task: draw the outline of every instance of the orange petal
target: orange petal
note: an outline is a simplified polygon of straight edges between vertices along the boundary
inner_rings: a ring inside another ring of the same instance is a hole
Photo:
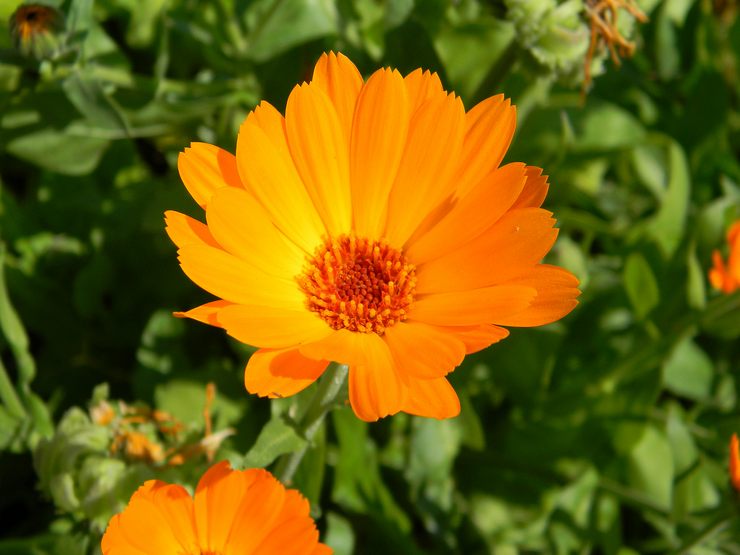
[[[195,142],[178,155],[178,171],[185,186],[193,198],[201,207],[205,208],[215,190],[227,186],[241,188],[242,184],[238,174],[234,155],[214,145]]]
[[[305,299],[293,280],[279,278],[265,273],[246,262],[222,250],[205,245],[188,244],[179,250],[179,258],[182,269],[193,282],[210,293],[225,300],[240,304],[273,306],[294,309],[302,307]]]
[[[428,70],[424,71],[420,68],[411,72],[404,78],[409,102],[409,113],[414,114],[424,103],[433,98],[443,98],[447,96],[444,90],[440,79],[436,72],[430,73]]]
[[[471,241],[438,258],[417,267],[416,293],[420,294],[467,290],[502,283],[523,273],[540,261],[551,248],[557,236],[557,229],[552,228],[555,223],[550,212],[535,208],[526,208],[507,213],[493,226]],[[413,256],[409,252],[409,259],[415,263]]]
[[[233,306],[233,304],[223,300],[219,300],[204,304],[187,311],[182,311],[174,312],[173,316],[180,318],[189,318],[212,326],[221,327],[221,326],[216,317],[219,310],[228,306]]]
[[[350,402],[356,415],[365,421],[374,421],[382,417],[398,412],[404,400],[405,390],[402,379],[394,367],[393,360],[388,346],[382,338],[374,333],[357,333],[342,329],[322,340],[301,346],[299,351],[310,358],[330,360],[349,365],[349,388]]]
[[[350,145],[350,169],[355,232],[360,236],[379,237],[384,228],[388,199],[403,152],[409,122],[408,103],[403,77],[396,71],[382,69],[375,72],[363,87],[358,99],[354,117]]]
[[[465,291],[428,295],[414,302],[408,314],[409,319],[442,326],[462,326],[492,323],[498,324],[501,319],[510,317],[525,309],[530,305],[537,293],[534,288],[520,285],[500,285],[496,286]]]
[[[441,329],[418,322],[401,322],[386,329],[383,337],[388,345],[393,356],[396,367],[401,371],[415,377],[427,379],[443,377],[461,363],[465,354],[465,346],[463,342]]]
[[[417,111],[410,123],[408,137],[388,203],[388,215],[385,237],[391,244],[401,247],[431,210],[449,196],[453,188],[450,181],[457,167],[462,147],[465,113],[461,100],[453,95],[447,96],[442,95],[427,102]]]
[[[545,199],[549,188],[548,180],[548,176],[542,174],[542,169],[531,166],[526,166],[526,182],[519,196],[512,206],[512,209],[520,208],[533,207],[537,208],[541,206]]]
[[[272,106],[264,102],[255,109],[241,126],[237,142],[237,167],[245,186],[263,206],[276,226],[291,240],[306,252],[312,254],[325,232],[322,222],[296,169],[289,151],[284,131],[284,119]]]
[[[261,349],[250,356],[245,372],[245,386],[249,392],[264,397],[274,398],[291,396],[312,384],[323,372],[329,364],[328,360],[315,360],[301,355],[297,349],[289,349],[275,350]]]
[[[294,346],[311,341],[320,340],[334,331],[320,318],[315,314],[304,309],[292,310],[269,306],[232,305],[219,311],[217,315],[217,320],[229,335],[244,343],[262,348],[282,348]]]
[[[457,394],[445,377],[434,379],[410,379],[407,397],[402,410],[404,412],[420,416],[435,418],[439,419],[452,418],[458,415],[460,411],[460,404]]]
[[[120,547],[129,548],[146,553],[168,553],[191,552],[195,545],[194,531],[186,526],[179,518],[191,508],[189,497],[183,488],[174,486],[179,493],[175,493],[173,498],[163,497],[160,501],[164,503],[185,504],[182,508],[168,507],[163,511],[160,503],[154,499],[149,490],[167,485],[160,482],[151,480],[146,482],[134,494],[124,512],[119,515],[117,526],[118,530],[114,529],[113,540],[118,541],[124,539],[129,544]],[[119,550],[116,545],[107,545],[110,553],[125,552],[127,550]],[[178,515],[174,522],[169,522],[170,514]],[[110,544],[111,539],[102,541],[105,544]],[[182,492],[184,492],[187,499],[183,499]]]
[[[363,78],[353,63],[342,53],[335,54],[331,52],[321,56],[315,66],[311,83],[319,86],[330,99],[335,109],[343,132],[348,145],[349,143],[353,117],[357,99],[363,84]]]
[[[730,481],[737,492],[740,493],[740,441],[738,438],[737,434],[733,433],[731,437],[729,448],[730,450],[729,467]]]
[[[452,209],[425,233],[411,243],[407,250],[407,256],[418,265],[446,253],[480,235],[503,216],[510,208],[519,195],[527,180],[524,163],[513,163],[494,170],[483,179],[464,197],[459,199]]]
[[[261,205],[245,191],[232,188],[219,190],[214,194],[206,212],[208,227],[223,249],[259,268],[266,273],[284,277],[291,277],[299,274],[304,262],[305,254],[276,228]]]
[[[560,319],[572,311],[578,303],[576,299],[580,294],[578,287],[578,279],[568,271],[556,266],[539,264],[525,274],[506,283],[534,287],[537,291],[537,296],[529,306],[519,313],[498,319],[496,323],[507,326],[525,327],[545,325]]]
[[[475,353],[509,336],[509,331],[505,328],[490,324],[485,324],[476,326],[435,326],[436,329],[452,335],[464,343],[466,350],[466,354]]]
[[[349,182],[348,143],[333,105],[319,86],[304,84],[294,88],[288,100],[286,110],[286,128],[289,145],[294,162],[317,211],[330,234],[334,236],[350,232],[352,224],[352,205]]]
[[[464,196],[487,174],[499,166],[510,144],[516,125],[516,110],[509,99],[504,99],[503,95],[497,95],[481,102],[471,109],[467,114],[466,120],[467,126],[460,173],[458,179],[458,190],[460,196]]]
[[[319,535],[314,522],[309,515],[309,505],[306,499],[296,490],[287,490],[284,504],[278,517],[273,525],[273,532],[265,537],[253,552],[248,552],[254,555],[270,555],[278,553],[282,555],[300,555],[318,553],[331,553],[330,549],[318,543]],[[247,553],[247,551],[235,550],[235,553]]]
[[[175,211],[165,211],[166,231],[169,237],[178,248],[192,243],[201,244],[205,244],[219,248],[218,244],[211,234],[207,226],[195,219]]]

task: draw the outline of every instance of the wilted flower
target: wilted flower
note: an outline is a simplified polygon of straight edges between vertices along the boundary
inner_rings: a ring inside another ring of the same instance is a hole
[[[719,250],[713,251],[713,262],[714,266],[709,270],[709,279],[711,284],[714,288],[726,293],[732,293],[740,287],[740,220],[733,223],[727,232],[727,242],[729,246],[729,253],[726,265]]]
[[[309,514],[309,503],[295,490],[288,490],[267,471],[260,469],[233,471],[227,462],[221,462],[211,467],[200,479],[193,498],[183,487],[154,480],[147,481],[135,492],[125,510],[112,518],[100,544],[104,555],[139,553],[156,555],[165,554],[263,554],[326,555],[333,551],[319,541],[319,534]]]
[[[250,358],[244,377],[248,391],[270,397],[289,396],[312,384],[332,361],[349,365],[349,398],[356,415],[369,421],[401,411],[441,419],[459,414],[459,398],[445,377],[469,354],[507,337],[505,326],[539,326],[560,319],[577,305],[577,278],[561,268],[539,263],[558,236],[551,213],[541,208],[549,186],[540,169],[517,163],[500,166],[515,129],[515,108],[501,95],[487,99],[466,113],[460,98],[444,91],[437,75],[417,70],[403,78],[396,70],[379,69],[365,82],[349,58],[324,54],[315,67],[312,82],[295,87],[288,99],[285,118],[266,101],[249,114],[239,133],[236,156],[210,144],[195,143],[179,157],[179,170],[185,186],[206,213],[207,225],[177,212],[166,212],[167,231],[177,246],[182,269],[196,284],[221,299],[180,314],[222,328],[236,339],[261,348]]]
[[[53,7],[41,4],[25,4],[18,7],[10,19],[10,30],[16,47],[24,56],[33,56],[39,59],[50,56],[56,49],[58,45],[58,33],[63,29],[63,18],[60,12]]]

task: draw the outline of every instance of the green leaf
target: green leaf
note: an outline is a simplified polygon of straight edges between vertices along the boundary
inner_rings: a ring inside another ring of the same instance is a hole
[[[626,261],[624,269],[623,278],[627,294],[638,318],[643,319],[657,306],[660,300],[660,294],[657,281],[649,265],[645,259],[641,254],[634,252],[629,255]]]
[[[76,135],[51,128],[45,128],[10,140],[6,146],[8,152],[37,166],[66,175],[77,176],[87,175],[96,168],[109,142],[108,140],[88,136]]]
[[[576,140],[573,147],[576,152],[599,152],[630,148],[643,141],[645,134],[644,128],[632,114],[621,108],[612,104],[602,102],[591,104],[585,112],[576,112],[571,114],[576,132]]]
[[[247,37],[248,46],[247,51],[250,57],[259,62],[265,61],[295,46],[326,35],[338,33],[338,17],[334,1],[328,0],[258,0],[250,5],[246,15],[248,27],[250,31]]]
[[[667,509],[671,507],[672,497],[672,486],[674,471],[674,466],[671,448],[664,434],[654,426],[648,426],[641,438],[635,445],[629,455],[628,462],[628,472],[630,484],[646,495],[658,505]]]
[[[707,398],[711,392],[714,374],[714,368],[711,360],[708,356],[690,337],[686,337],[676,345],[663,366],[663,377],[665,388],[676,394],[691,399],[698,400]]]
[[[687,253],[687,268],[688,272],[687,289],[687,300],[690,307],[696,309],[701,310],[705,308],[707,300],[706,296],[705,271],[698,258],[696,250],[696,246],[693,241]]]
[[[327,545],[333,549],[335,555],[352,555],[355,551],[355,535],[348,520],[336,513],[330,512],[327,516],[327,531],[323,540]]]
[[[244,467],[257,468],[263,468],[269,465],[279,456],[299,450],[306,444],[306,440],[299,435],[295,428],[279,416],[270,420],[261,431],[255,443],[245,456],[243,463]]]

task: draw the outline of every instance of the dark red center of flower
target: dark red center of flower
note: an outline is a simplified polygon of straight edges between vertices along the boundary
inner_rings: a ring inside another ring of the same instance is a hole
[[[334,329],[347,329],[354,332],[383,334],[386,328],[406,319],[408,307],[413,300],[416,281],[415,266],[409,263],[401,251],[390,246],[384,241],[378,241],[346,235],[331,239],[327,239],[307,261],[304,271],[297,279],[301,290],[306,294],[308,310],[316,313]]]

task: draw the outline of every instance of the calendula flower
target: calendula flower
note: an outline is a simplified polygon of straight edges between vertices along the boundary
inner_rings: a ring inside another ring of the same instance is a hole
[[[235,471],[224,461],[213,466],[201,477],[193,498],[183,487],[154,480],[146,481],[132,496],[126,509],[112,518],[102,539],[101,547],[104,555],[132,554],[235,555],[267,554],[324,555],[333,551],[318,541],[318,532],[309,514],[309,503],[295,490],[288,490],[267,471],[260,469]]]
[[[740,443],[737,434],[733,434],[730,441],[729,448],[730,452],[729,463],[729,474],[732,485],[739,494],[740,492]]]
[[[555,321],[574,309],[578,293],[576,277],[561,268],[539,263],[558,236],[551,213],[541,207],[549,186],[540,169],[516,163],[500,166],[515,129],[515,108],[501,95],[487,99],[466,112],[459,97],[444,91],[437,74],[416,70],[405,77],[391,69],[379,69],[365,82],[349,58],[331,53],[319,59],[310,82],[295,87],[288,99],[285,116],[265,101],[249,114],[240,129],[235,156],[215,146],[195,142],[180,155],[178,167],[186,188],[205,211],[206,224],[176,212],[166,212],[167,231],[179,249],[180,265],[191,280],[220,299],[178,315],[224,328],[235,339],[261,348],[249,358],[244,381],[249,392],[268,397],[291,396],[316,381],[331,361],[349,365],[349,399],[356,414],[368,422],[400,411],[443,419],[459,414],[459,399],[446,377],[466,356],[508,336],[507,326],[537,326]]]
[[[740,287],[740,220],[733,223],[727,232],[727,240],[729,247],[729,254],[726,265],[719,250],[713,251],[713,262],[714,266],[709,270],[709,279],[711,284],[714,288],[726,293],[732,293]]]
[[[37,58],[43,58],[53,53],[57,46],[57,34],[63,29],[63,19],[61,13],[54,8],[43,4],[25,4],[18,7],[11,16],[10,21],[11,36],[13,37],[16,48],[25,56],[33,55]]]

